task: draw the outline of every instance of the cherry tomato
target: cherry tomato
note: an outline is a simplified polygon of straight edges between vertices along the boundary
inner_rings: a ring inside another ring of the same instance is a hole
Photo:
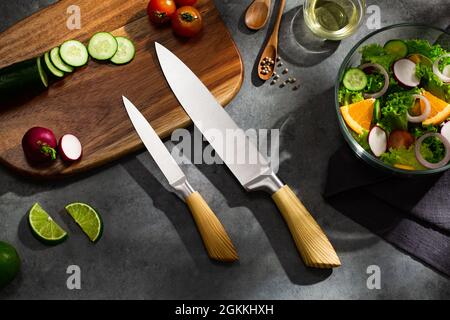
[[[155,23],[161,24],[169,21],[176,10],[176,5],[174,0],[151,0],[148,5],[147,9],[147,13],[151,21]]]
[[[197,0],[175,0],[177,6],[194,6],[197,2]]]
[[[187,37],[192,37],[198,34],[202,30],[203,26],[203,21],[201,15],[197,9],[191,6],[183,6],[185,7],[180,7],[172,17],[172,27],[175,33],[180,36]]]
[[[388,140],[388,149],[398,149],[402,147],[407,148],[409,148],[414,142],[414,138],[409,132],[402,130],[395,130],[391,132],[391,133]]]

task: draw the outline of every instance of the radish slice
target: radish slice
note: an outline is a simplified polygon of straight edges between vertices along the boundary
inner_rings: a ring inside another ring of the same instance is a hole
[[[450,160],[450,142],[442,135],[438,133],[429,133],[420,137],[417,141],[415,147],[415,153],[416,157],[419,162],[420,163],[427,168],[432,169],[437,169],[442,167],[446,165]],[[446,153],[444,157],[440,162],[436,163],[432,163],[427,161],[422,155],[420,150],[422,144],[425,139],[426,139],[430,137],[435,137],[439,139],[443,144],[446,150]]]
[[[376,157],[380,157],[382,154],[386,152],[387,148],[387,135],[385,131],[380,127],[378,126],[374,126],[371,130],[368,137],[369,147],[370,145],[371,150]]]
[[[429,117],[431,110],[431,106],[429,101],[426,97],[422,95],[415,94],[412,96],[416,99],[414,100],[419,99],[423,101],[425,105],[425,109],[423,113],[419,116],[411,116],[408,111],[407,115],[407,118],[409,122],[414,123],[419,123],[424,121]]]
[[[443,58],[450,57],[450,54],[445,54],[436,59],[433,65],[433,71],[440,80],[447,83],[450,82],[450,76],[448,75],[449,71],[447,68],[450,65],[445,66],[444,71],[443,73],[440,72],[439,67],[439,63]]]
[[[374,98],[376,99],[384,95],[388,89],[390,81],[389,76],[385,68],[378,64],[368,63],[364,64],[359,67],[360,69],[366,72],[366,68],[370,70],[374,68],[378,70],[384,77],[384,85],[382,89],[378,92],[374,93],[364,93],[364,98],[366,99],[370,98]]]
[[[82,155],[82,146],[78,138],[71,134],[67,134],[62,137],[61,138],[59,144],[59,149],[62,159],[65,161],[71,162],[76,161],[80,159]]]
[[[448,121],[442,126],[440,131],[442,136],[445,137],[450,143],[450,121]]]
[[[400,59],[394,63],[393,69],[395,78],[403,85],[409,87],[417,87],[420,83],[420,79],[416,75],[416,64],[408,59]]]

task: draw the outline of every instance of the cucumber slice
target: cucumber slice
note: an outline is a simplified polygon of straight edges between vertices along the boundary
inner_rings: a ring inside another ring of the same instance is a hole
[[[74,40],[70,40],[63,43],[60,48],[59,53],[61,58],[63,62],[73,67],[79,67],[83,66],[88,63],[89,56],[86,47],[81,42]]]
[[[44,54],[44,58],[45,64],[50,73],[56,77],[60,78],[64,77],[64,72],[56,68],[51,61],[49,52],[47,52]]]
[[[38,57],[37,60],[37,66],[40,78],[45,88],[49,87],[48,86],[48,77],[42,65],[42,62],[41,57]]]
[[[115,38],[118,44],[118,48],[116,53],[115,54],[110,60],[112,62],[119,65],[128,63],[132,61],[134,59],[136,51],[133,42],[129,39],[125,37],[120,37],[120,36]]]
[[[401,59],[407,56],[408,52],[408,48],[404,41],[400,40],[389,40],[384,46],[384,48],[387,53],[392,55],[396,57],[396,59]]]
[[[362,90],[366,87],[367,83],[367,77],[365,73],[361,70],[358,68],[350,68],[345,74],[343,79],[343,83],[345,87],[349,90],[354,91],[358,91]]]
[[[117,51],[118,47],[118,43],[115,37],[109,33],[105,32],[99,32],[94,35],[90,40],[88,46],[88,51],[91,57],[97,60],[109,60],[114,56]]]
[[[73,72],[74,68],[65,63],[64,62],[61,58],[59,52],[59,47],[55,47],[57,48],[53,48],[50,52],[50,59],[54,66],[60,70],[64,72],[69,73]]]

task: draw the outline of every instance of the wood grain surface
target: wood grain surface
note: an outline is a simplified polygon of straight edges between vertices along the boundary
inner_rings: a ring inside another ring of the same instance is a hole
[[[76,39],[86,42],[94,32],[109,31],[116,35],[125,35],[134,41],[137,49],[136,59],[128,65],[120,66],[92,61],[86,66],[68,75],[62,80],[51,85],[47,91],[37,96],[30,96],[25,93],[13,102],[0,102],[0,162],[19,173],[39,178],[56,178],[71,175],[103,165],[139,149],[143,146],[126,114],[121,98],[124,94],[139,108],[161,137],[167,137],[174,129],[188,126],[191,122],[170,90],[162,74],[154,48],[154,41],[158,41],[176,54],[197,74],[222,105],[226,105],[239,91],[243,77],[243,65],[238,51],[213,2],[209,0],[200,1],[199,9],[204,18],[205,28],[200,36],[187,40],[175,37],[170,27],[157,27],[149,22],[145,11],[147,0],[112,0],[104,1],[78,0],[76,4],[81,8],[82,29],[70,31],[66,26],[67,8],[74,2],[63,0],[12,26],[0,35],[0,68],[41,54],[68,39]],[[34,125],[52,129],[58,137],[66,133],[75,134],[83,144],[83,157],[80,162],[70,165],[65,164],[60,160],[48,167],[33,167],[26,161],[21,146],[21,139],[25,132]]]

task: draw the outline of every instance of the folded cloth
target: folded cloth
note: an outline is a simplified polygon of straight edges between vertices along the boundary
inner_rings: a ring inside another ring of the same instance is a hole
[[[339,149],[330,159],[326,186],[324,194],[326,201],[336,209],[397,247],[450,277],[450,171],[443,174],[420,177],[406,178],[383,172],[370,166],[355,156],[347,145]]]

